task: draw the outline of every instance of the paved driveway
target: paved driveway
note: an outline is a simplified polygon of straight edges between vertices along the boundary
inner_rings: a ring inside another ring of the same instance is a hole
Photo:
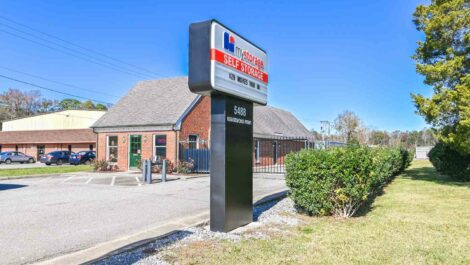
[[[0,255],[2,264],[23,264],[46,259],[63,254],[90,247],[100,243],[134,233],[174,219],[201,213],[209,209],[209,177],[183,179],[150,185],[138,185],[138,181],[131,185],[116,185],[120,180],[114,180],[114,186],[110,181],[110,175],[100,176],[88,181],[90,176],[66,175],[57,177],[0,181]],[[277,175],[256,175],[254,181],[254,196],[268,194],[285,188],[284,178]],[[134,182],[130,178],[126,181]]]

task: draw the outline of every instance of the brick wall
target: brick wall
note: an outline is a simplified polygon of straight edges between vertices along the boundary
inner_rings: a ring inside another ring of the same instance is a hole
[[[176,136],[174,131],[152,131],[150,132],[128,132],[98,133],[98,140],[97,155],[99,160],[107,160],[107,136],[118,136],[118,159],[117,165],[119,170],[123,170],[125,171],[129,170],[129,144],[130,135],[142,135],[142,140],[141,159],[147,159],[151,158],[154,154],[153,148],[154,144],[154,135],[167,135],[167,143],[166,148],[167,158],[175,164],[176,152]]]
[[[187,142],[190,135],[198,135],[200,140],[199,147],[202,148],[206,148],[209,146],[210,134],[210,120],[211,108],[210,97],[202,97],[200,101],[196,105],[190,113],[185,118],[182,123],[181,130],[179,134],[179,140],[182,142]]]

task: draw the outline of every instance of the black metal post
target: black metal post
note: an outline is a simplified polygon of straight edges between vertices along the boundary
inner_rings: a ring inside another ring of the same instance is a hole
[[[252,222],[253,190],[252,168],[253,166],[253,103],[235,98],[230,96],[220,95],[213,95],[211,98],[211,174],[210,219],[210,227],[212,231],[217,231],[226,232],[247,224]]]

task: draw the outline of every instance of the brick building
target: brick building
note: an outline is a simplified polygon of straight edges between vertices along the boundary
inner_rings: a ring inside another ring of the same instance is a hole
[[[164,79],[140,82],[133,88],[104,115],[90,127],[98,134],[97,153],[98,159],[103,159],[118,166],[121,171],[135,168],[141,159],[147,159],[157,156],[164,157],[175,163],[181,159],[184,148],[197,149],[204,149],[209,148],[210,136],[210,98],[191,93],[188,87],[186,77],[177,77]],[[266,139],[270,137],[311,137],[310,132],[289,112],[268,106],[254,107],[254,136],[258,139]],[[255,152],[255,156],[259,158],[264,154]]]
[[[96,148],[97,136],[89,127],[106,112],[102,111],[74,110],[67,110],[52,113],[44,114],[3,122],[0,134],[0,151],[18,151],[39,159],[40,156],[56,150],[68,150],[75,152],[86,150],[92,150]]]

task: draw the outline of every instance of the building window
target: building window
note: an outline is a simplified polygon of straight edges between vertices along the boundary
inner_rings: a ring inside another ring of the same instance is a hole
[[[2,145],[0,145],[0,152],[2,152]]]
[[[18,145],[15,145],[15,151],[17,152],[19,148]]]
[[[198,149],[199,145],[198,147],[198,135],[189,135],[188,141],[189,147],[189,149]]]
[[[107,143],[107,160],[112,163],[116,163],[118,160],[118,136],[108,136]]]
[[[260,160],[260,151],[259,149],[260,145],[260,141],[258,140],[256,140],[255,145],[255,159],[256,163],[259,163],[260,162],[259,158]]]
[[[71,152],[72,152],[72,145],[68,145],[68,151]]]
[[[92,151],[93,151],[94,147],[93,144],[90,144],[89,146],[89,150]]]
[[[167,145],[167,139],[166,135],[155,135],[154,138],[154,155],[161,158],[161,159],[165,159],[167,154],[166,152],[167,150],[166,143]]]

